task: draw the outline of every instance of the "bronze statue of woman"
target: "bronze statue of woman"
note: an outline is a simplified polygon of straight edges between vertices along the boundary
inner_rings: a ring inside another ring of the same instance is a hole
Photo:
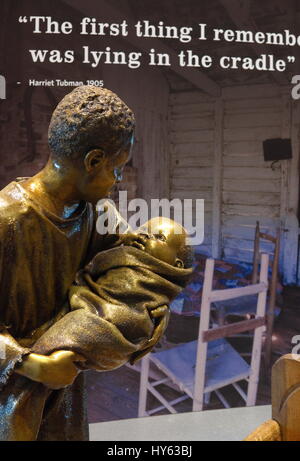
[[[135,123],[133,113],[121,99],[111,91],[91,86],[82,86],[75,89],[60,102],[53,113],[49,128],[50,157],[45,167],[32,178],[23,178],[12,182],[0,192],[0,346],[4,354],[0,358],[0,440],[88,440],[88,433],[82,373],[77,376],[82,358],[70,351],[56,351],[46,363],[43,356],[29,352],[31,345],[43,332],[44,326],[53,324],[60,316],[70,288],[77,272],[93,255],[110,244],[110,237],[100,236],[95,231],[95,205],[99,199],[104,198],[120,176],[120,172],[129,158]]]

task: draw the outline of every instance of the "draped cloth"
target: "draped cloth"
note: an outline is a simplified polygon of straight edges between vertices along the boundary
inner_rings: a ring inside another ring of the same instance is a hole
[[[101,252],[82,270],[78,274],[76,278],[77,285],[73,286],[70,292],[70,305],[71,311],[44,333],[33,347],[31,351],[42,354],[47,354],[59,350],[70,350],[84,356],[86,360],[85,367],[101,371],[114,369],[129,361],[135,361],[151,349],[161,337],[167,325],[169,313],[168,308],[169,302],[178,295],[187,282],[193,270],[174,267],[138,249],[126,246],[122,246]],[[159,316],[159,308],[163,313]]]

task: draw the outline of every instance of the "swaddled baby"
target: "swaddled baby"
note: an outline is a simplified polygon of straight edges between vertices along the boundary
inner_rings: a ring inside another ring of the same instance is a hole
[[[76,282],[70,291],[69,302],[71,310],[40,337],[32,348],[32,352],[45,355],[60,350],[70,350],[83,357],[85,361],[80,363],[80,367],[84,369],[92,368],[100,371],[114,369],[129,361],[133,362],[152,349],[162,335],[168,323],[170,301],[175,298],[187,283],[192,272],[192,252],[186,244],[187,235],[182,226],[166,218],[154,218],[143,225],[136,234],[122,235],[121,245],[98,253],[88,265],[77,274]]]

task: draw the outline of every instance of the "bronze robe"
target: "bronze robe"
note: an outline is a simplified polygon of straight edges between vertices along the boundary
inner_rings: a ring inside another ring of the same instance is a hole
[[[180,292],[191,276],[192,269],[183,269],[172,266],[134,247],[122,246],[101,252],[95,256],[89,264],[77,274],[76,281],[78,285],[74,285],[70,291],[70,305],[71,311],[58,321],[41,336],[32,348],[33,352],[45,355],[58,350],[71,350],[85,357],[86,361],[85,367],[89,369],[93,368],[99,371],[109,370],[119,367],[129,361],[134,361],[150,351],[163,334],[168,322],[169,304]]]
[[[23,338],[30,338],[33,331],[56,316],[67,299],[68,291],[78,270],[84,265],[92,234],[95,218],[91,205],[86,203],[69,219],[61,219],[45,210],[22,187],[22,182],[13,182],[0,192],[0,375],[0,440],[88,440],[88,428],[84,402],[83,373],[77,378],[72,386],[58,391],[52,391],[40,384],[13,373],[14,367],[29,350],[23,344],[31,344]]]

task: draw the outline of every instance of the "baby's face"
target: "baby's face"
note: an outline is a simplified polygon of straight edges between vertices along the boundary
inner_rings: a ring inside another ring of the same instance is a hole
[[[174,265],[183,266],[182,261],[178,257],[178,253],[179,249],[186,245],[186,240],[187,236],[184,228],[175,222],[167,218],[158,217],[148,221],[138,229],[138,233],[142,234],[147,237],[145,241],[145,251],[151,255],[169,264]]]

